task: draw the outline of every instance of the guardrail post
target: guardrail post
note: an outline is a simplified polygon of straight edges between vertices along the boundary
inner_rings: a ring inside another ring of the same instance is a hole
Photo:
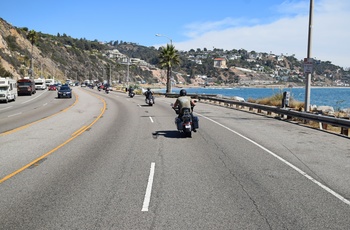
[[[327,130],[327,127],[328,125],[324,123],[320,122],[319,123],[319,129],[322,130]],[[322,116],[322,114],[317,114],[320,116]]]
[[[321,130],[327,130],[328,124],[327,124],[320,122],[319,121],[319,126]]]
[[[341,134],[347,136],[349,136],[349,129],[345,127],[341,127]],[[349,120],[350,118],[348,117],[347,117],[343,119]]]
[[[341,134],[347,136],[349,136],[349,132],[348,128],[342,127],[341,128]]]

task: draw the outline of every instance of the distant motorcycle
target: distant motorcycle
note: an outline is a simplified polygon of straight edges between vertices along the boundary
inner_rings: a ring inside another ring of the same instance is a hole
[[[146,104],[150,106],[152,106],[154,103],[154,98],[152,93],[149,93],[145,92],[146,99],[145,100]]]
[[[199,127],[199,120],[197,116],[193,116],[192,112],[193,108],[193,106],[191,109],[187,108],[184,108],[183,111],[182,116],[178,117],[175,118],[175,123],[179,132],[184,134],[186,138],[187,137],[192,137],[192,132],[196,132],[196,128],[197,130]],[[179,108],[174,108],[172,103],[171,107],[172,106],[176,113],[177,114],[179,114],[180,113]]]
[[[135,94],[133,90],[129,90],[129,97],[132,98],[136,95]]]
[[[148,104],[149,106],[153,106],[154,102],[154,98],[153,95],[149,94],[147,98],[146,96],[145,103]]]
[[[110,89],[108,88],[105,89],[106,94],[109,94]]]

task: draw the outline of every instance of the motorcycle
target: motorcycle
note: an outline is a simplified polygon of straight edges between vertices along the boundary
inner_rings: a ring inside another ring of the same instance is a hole
[[[135,96],[135,95],[134,91],[129,91],[129,97],[132,98]]]
[[[147,104],[150,106],[153,106],[154,102],[154,100],[153,95],[148,95],[150,96],[146,97],[145,102]]]
[[[193,110],[193,106],[191,109],[187,108],[184,108],[183,111],[182,116],[178,117],[175,118],[175,123],[179,132],[184,134],[186,138],[187,137],[192,137],[192,132],[196,132],[196,131],[199,127],[198,118],[197,116],[193,116],[192,112]],[[180,114],[179,108],[175,108],[174,109],[173,104],[171,104],[172,108],[175,110],[176,114]]]
[[[106,94],[109,94],[109,90],[110,92],[109,88],[106,88],[105,90]]]

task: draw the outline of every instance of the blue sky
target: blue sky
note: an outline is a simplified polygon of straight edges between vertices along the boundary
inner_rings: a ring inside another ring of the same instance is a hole
[[[45,0],[13,0],[1,2],[0,17],[17,27],[26,27],[45,33],[55,35],[64,33],[74,38],[85,38],[89,40],[110,41],[122,41],[133,42],[141,45],[158,47],[172,40],[173,43],[178,50],[185,50],[201,48],[213,49],[214,47],[226,50],[238,49],[242,48],[251,51],[290,55],[294,54],[299,60],[307,56],[308,21],[310,0],[231,0],[211,1],[187,0],[167,1],[153,0],[149,1],[141,0],[128,1],[106,0],[95,1],[89,0],[63,0],[59,1]],[[322,61],[328,61],[345,68],[350,67],[350,32],[348,25],[350,21],[350,0],[314,0],[311,56]],[[158,37],[154,35],[162,33],[163,37]]]

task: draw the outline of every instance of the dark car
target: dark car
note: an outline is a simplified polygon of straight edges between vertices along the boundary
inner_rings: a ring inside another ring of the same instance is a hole
[[[62,85],[58,91],[58,98],[72,98],[72,89],[68,86],[66,85]]]
[[[49,85],[48,90],[51,91],[56,91],[57,89],[55,85]]]

